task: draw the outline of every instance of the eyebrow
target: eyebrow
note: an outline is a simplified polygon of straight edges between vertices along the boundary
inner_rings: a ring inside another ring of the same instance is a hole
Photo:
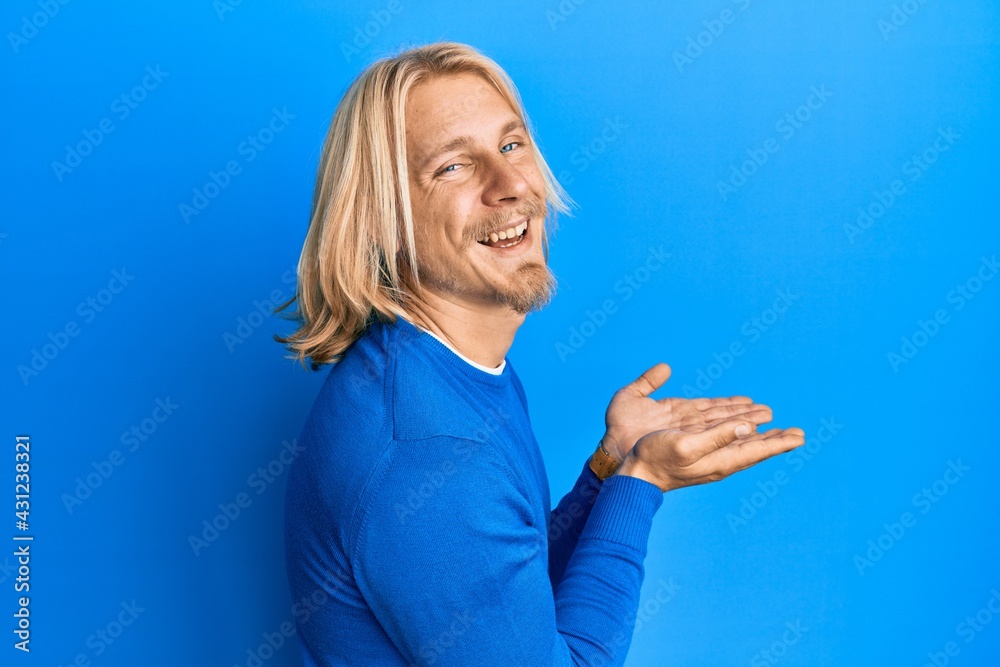
[[[474,143],[474,139],[466,134],[455,138],[443,145],[438,147],[421,162],[419,169],[423,171],[432,163],[442,155],[451,151],[470,146]],[[525,129],[524,123],[519,119],[513,119],[502,127],[499,135],[503,136],[517,129]]]

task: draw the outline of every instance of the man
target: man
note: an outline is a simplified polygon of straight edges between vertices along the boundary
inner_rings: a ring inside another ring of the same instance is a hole
[[[545,469],[530,425],[525,392],[506,354],[525,315],[547,303],[555,282],[547,267],[547,221],[566,201],[534,142],[514,86],[495,63],[467,46],[445,43],[416,48],[372,65],[353,83],[335,113],[321,157],[312,217],[299,267],[298,314],[302,327],[284,341],[302,361],[334,364],[299,439],[306,450],[291,466],[286,503],[286,550],[301,652],[307,665],[622,665],[636,616],[650,524],[665,491],[716,480],[803,443],[801,429],[755,431],[772,417],[770,409],[745,398],[682,400],[648,398],[670,376],[667,364],[658,364],[615,394],[606,414],[607,430],[574,487],[551,513]],[[548,409],[567,409],[554,400]]]

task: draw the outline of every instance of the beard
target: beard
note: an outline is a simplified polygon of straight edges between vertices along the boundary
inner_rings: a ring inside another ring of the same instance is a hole
[[[474,289],[457,278],[460,272],[431,262],[418,262],[420,282],[425,288],[430,288],[439,293],[448,293],[465,297],[474,300],[482,300],[506,306],[518,314],[527,314],[541,309],[549,303],[556,290],[557,279],[548,267],[546,260],[524,259],[513,270],[488,281],[486,285]],[[510,211],[491,216],[470,227],[467,242],[470,246],[488,230],[492,229],[511,217]],[[546,207],[536,200],[530,200],[514,212],[518,216],[529,215],[538,230],[545,226]],[[404,281],[410,290],[413,286],[412,273],[403,261]],[[418,252],[421,244],[418,239]]]
[[[430,288],[439,293],[448,293],[507,306],[516,313],[525,314],[539,310],[549,303],[556,290],[557,280],[545,263],[534,260],[524,260],[512,272],[491,281],[482,288],[475,290],[456,279],[456,272],[447,270],[432,263],[421,264],[419,268],[420,282],[425,289]],[[407,270],[408,282],[413,283]]]
[[[492,285],[491,299],[507,306],[512,310],[520,314],[526,314],[540,309],[549,303],[556,288],[556,279],[548,267],[541,263],[531,260],[527,260],[517,267],[511,280],[500,285]]]

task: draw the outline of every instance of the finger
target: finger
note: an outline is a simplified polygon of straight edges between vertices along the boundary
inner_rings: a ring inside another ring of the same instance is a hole
[[[719,418],[705,422],[705,428],[711,428],[730,419],[738,418],[747,420],[759,425],[769,422],[774,418],[770,410],[746,410],[748,411],[728,416]]]
[[[760,413],[771,415],[771,410],[768,406],[761,404],[735,404],[711,407],[701,411],[701,413],[705,420],[710,422],[724,419],[734,417]]]
[[[730,396],[732,397],[702,398],[691,399],[691,402],[697,409],[702,410],[717,406],[723,406],[739,404],[752,404],[753,400],[749,397],[745,396]]]
[[[789,428],[785,429],[779,428],[773,428],[766,431],[758,431],[748,436],[733,444],[736,445],[740,445],[774,436],[775,435],[790,433],[798,435],[804,438],[804,432],[799,428]]]
[[[754,433],[756,426],[753,422],[742,418],[730,418],[698,434],[691,434],[678,443],[678,451],[685,458],[692,460],[698,460],[726,446],[742,437],[746,437]]]
[[[661,362],[646,371],[628,386],[636,394],[643,397],[648,396],[665,383],[671,374],[671,367],[665,363]]]
[[[728,446],[719,449],[703,459],[701,463],[715,469],[724,471],[727,475],[752,466],[771,457],[787,452],[800,446],[805,443],[804,432],[796,427],[788,429],[773,429],[764,434],[755,434],[742,440],[734,441]]]
[[[757,442],[782,433],[785,429],[773,428],[766,431],[758,431],[727,445],[729,447],[741,447],[746,444]]]
[[[765,431],[758,431],[743,439],[742,443],[736,443],[737,445],[769,437],[782,432],[785,429],[777,428],[772,428]]]

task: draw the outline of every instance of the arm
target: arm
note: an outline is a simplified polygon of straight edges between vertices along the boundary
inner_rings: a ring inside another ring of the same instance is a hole
[[[351,562],[359,588],[385,632],[409,663],[443,665],[554,665],[623,664],[630,641],[643,577],[643,562],[653,515],[662,503],[661,490],[641,479],[619,475],[602,484],[555,595],[550,581],[545,551],[536,547],[545,532],[521,484],[499,454],[485,444],[442,483],[404,523],[398,519],[393,507],[424,479],[425,471],[438,469],[464,441],[443,437],[417,443],[412,456],[399,453],[377,482],[378,488],[366,499]]]
[[[547,536],[549,557],[549,574],[553,591],[557,589],[563,578],[566,567],[577,545],[580,536],[587,523],[594,503],[603,484],[589,467],[589,455],[580,475],[571,491],[564,496],[555,509],[551,512]]]
[[[747,397],[737,396],[725,398],[687,400],[678,398],[651,399],[650,395],[670,378],[671,370],[667,364],[660,363],[647,370],[638,378],[615,393],[605,414],[606,431],[602,439],[611,454],[619,461],[623,461],[639,438],[653,431],[667,429],[682,429],[692,433],[702,431],[733,417],[743,417],[756,424],[768,421],[771,415],[768,406],[755,404]],[[550,577],[554,591],[562,581],[567,564],[590,514],[593,503],[601,487],[601,482],[586,464],[573,488],[551,513],[548,536]]]

